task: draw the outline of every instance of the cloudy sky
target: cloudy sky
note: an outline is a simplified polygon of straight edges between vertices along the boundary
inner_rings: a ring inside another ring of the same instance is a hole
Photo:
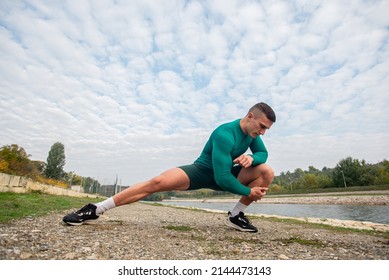
[[[277,121],[263,138],[270,154],[268,163],[279,173],[312,166],[317,168],[332,167],[347,156],[376,163],[389,157],[389,1],[307,1],[245,1],[231,0],[199,1],[125,0],[73,1],[25,1],[1,0],[0,5],[0,145],[18,144],[31,154],[31,159],[45,161],[51,146],[58,141],[65,145],[66,162],[65,170],[96,178],[102,183],[113,183],[117,174],[124,185],[148,179],[173,166],[191,163],[196,159],[209,135],[217,125],[243,117],[251,106],[260,101],[268,103],[276,111]]]

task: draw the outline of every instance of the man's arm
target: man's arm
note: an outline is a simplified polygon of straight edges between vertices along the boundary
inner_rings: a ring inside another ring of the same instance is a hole
[[[250,155],[253,159],[252,165],[255,166],[266,162],[268,158],[268,152],[261,138],[258,135],[253,141],[250,146],[250,149],[252,153],[252,155]]]
[[[248,187],[240,183],[237,178],[232,175],[231,170],[233,160],[231,157],[231,150],[233,145],[226,139],[217,139],[217,136],[213,141],[212,157],[212,161],[214,173],[214,177],[217,184],[223,189],[232,193],[241,195],[246,196],[250,196],[251,189]]]

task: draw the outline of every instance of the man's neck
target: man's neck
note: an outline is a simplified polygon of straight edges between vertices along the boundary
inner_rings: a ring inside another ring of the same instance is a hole
[[[247,135],[248,134],[247,131],[246,127],[247,123],[247,121],[246,117],[245,117],[241,119],[239,124],[240,126],[240,128],[243,133],[243,134]]]

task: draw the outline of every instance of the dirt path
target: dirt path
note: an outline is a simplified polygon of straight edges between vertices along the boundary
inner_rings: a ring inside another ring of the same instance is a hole
[[[377,233],[373,235],[352,231],[338,231],[327,229],[310,224],[300,224],[256,218],[251,221],[261,230],[257,233],[243,233],[224,227],[225,213],[214,213],[136,203],[131,205],[116,208],[108,212],[100,218],[97,224],[74,227],[62,225],[61,219],[65,213],[55,213],[44,217],[28,218],[0,226],[0,259],[150,259],[293,259],[297,260],[328,259],[389,259],[389,234]]]

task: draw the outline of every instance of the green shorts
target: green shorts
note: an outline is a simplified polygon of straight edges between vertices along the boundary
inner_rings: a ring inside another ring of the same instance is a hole
[[[219,191],[225,191],[217,185],[214,178],[214,174],[213,170],[195,163],[189,165],[179,166],[178,168],[182,169],[188,176],[190,180],[190,185],[188,190],[194,190],[203,188],[207,188]],[[231,172],[233,176],[237,177],[242,167],[238,165],[232,167]]]

